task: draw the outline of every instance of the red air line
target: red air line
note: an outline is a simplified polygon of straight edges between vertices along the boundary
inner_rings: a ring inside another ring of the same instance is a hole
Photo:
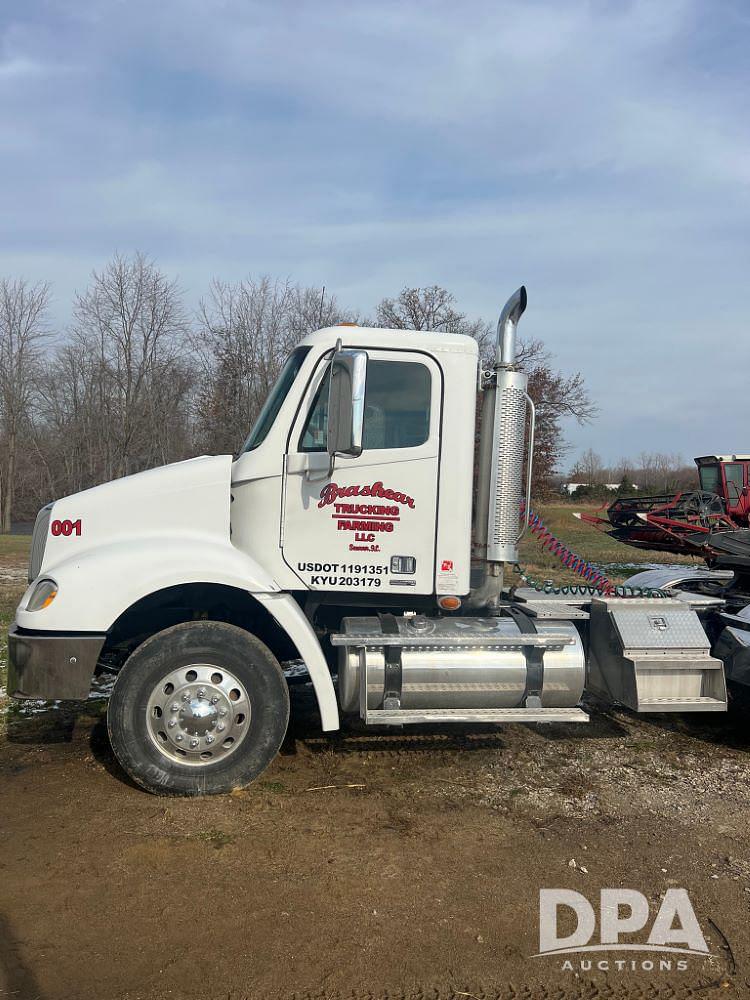
[[[596,565],[589,562],[571,550],[550,532],[539,515],[530,509],[529,514],[529,528],[531,532],[539,541],[543,549],[556,556],[565,568],[582,577],[597,590],[605,594],[613,594],[616,588]]]

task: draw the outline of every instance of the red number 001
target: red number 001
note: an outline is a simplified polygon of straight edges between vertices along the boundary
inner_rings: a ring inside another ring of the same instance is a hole
[[[68,519],[64,520],[53,520],[51,526],[51,534],[54,536],[61,536],[68,537],[74,534],[80,536],[82,532],[81,518],[74,522]]]

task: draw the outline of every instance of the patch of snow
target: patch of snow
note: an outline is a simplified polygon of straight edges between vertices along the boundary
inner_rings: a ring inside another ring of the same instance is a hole
[[[0,567],[0,581],[9,581],[13,582],[22,581],[26,582],[27,574],[25,569],[13,567]]]
[[[287,680],[298,681],[309,680],[309,673],[305,663],[301,660],[291,660],[282,664],[284,675]]]

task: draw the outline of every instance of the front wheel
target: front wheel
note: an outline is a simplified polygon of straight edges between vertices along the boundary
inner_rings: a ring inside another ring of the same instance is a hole
[[[254,781],[276,755],[286,731],[289,714],[289,691],[278,661],[258,639],[238,627],[222,623],[203,621],[178,624],[151,637],[130,656],[118,675],[108,706],[107,723],[112,748],[122,768],[142,787],[158,794],[199,795],[226,792]]]

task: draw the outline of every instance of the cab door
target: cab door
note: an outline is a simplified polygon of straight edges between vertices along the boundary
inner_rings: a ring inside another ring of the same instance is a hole
[[[433,357],[417,352],[368,349],[362,451],[357,457],[337,456],[330,474],[326,440],[329,366],[328,359],[321,359],[289,438],[285,462],[281,544],[284,560],[308,590],[365,593],[429,594],[433,593],[442,388],[442,372]]]

